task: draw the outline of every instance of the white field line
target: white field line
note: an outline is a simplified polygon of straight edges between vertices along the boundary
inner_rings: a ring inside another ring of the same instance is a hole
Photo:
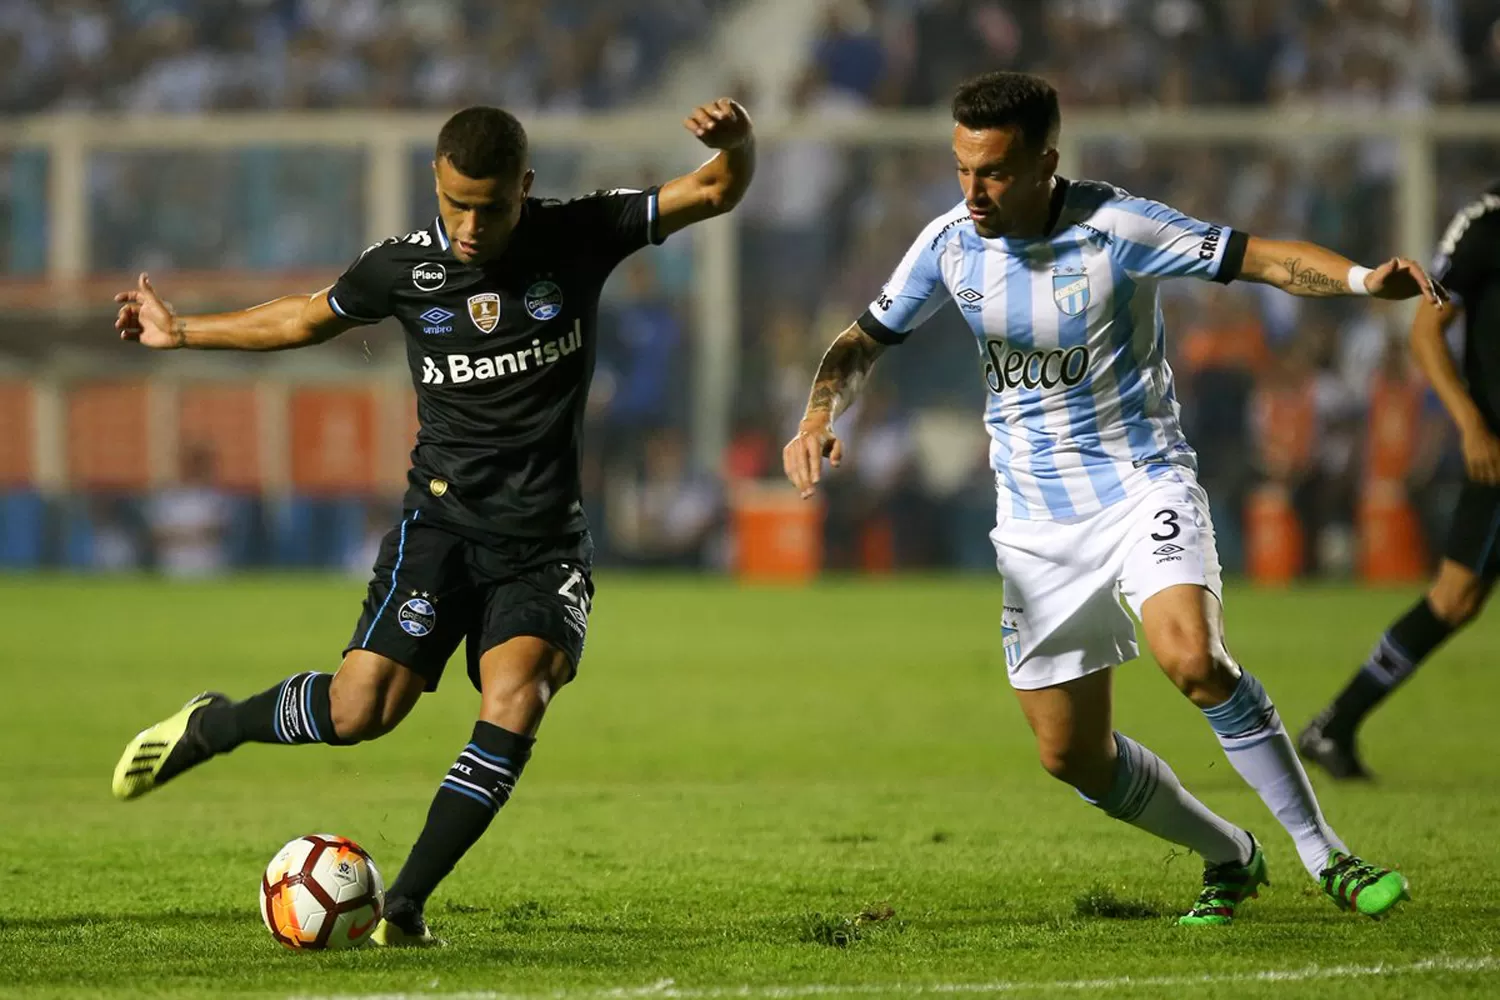
[[[1048,981],[1009,981],[941,983],[868,983],[765,986],[678,987],[670,978],[647,986],[582,989],[520,994],[489,991],[357,994],[297,995],[290,1000],[503,1000],[732,1000],[783,1000],[830,995],[976,996],[1068,991],[1080,992],[1126,988],[1184,988],[1241,983],[1296,983],[1323,980],[1374,978],[1453,972],[1475,972],[1500,970],[1500,957],[1489,955],[1468,958],[1440,957],[1404,964],[1320,966],[1238,973],[1210,973],[1194,976],[1115,977]]]

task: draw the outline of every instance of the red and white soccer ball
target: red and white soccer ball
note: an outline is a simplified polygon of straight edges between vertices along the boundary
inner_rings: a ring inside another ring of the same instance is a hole
[[[384,911],[384,882],[370,855],[350,839],[328,834],[303,835],[285,845],[269,863],[261,884],[261,914],[266,925],[278,943],[295,950],[344,949],[365,944]]]

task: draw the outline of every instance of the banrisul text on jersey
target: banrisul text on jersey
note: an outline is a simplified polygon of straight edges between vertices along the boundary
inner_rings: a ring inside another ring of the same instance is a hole
[[[462,262],[449,252],[449,237],[439,219],[423,230],[373,246],[340,278],[329,294],[330,305],[344,317],[371,322],[393,315],[405,330],[407,359],[417,395],[419,425],[405,506],[422,512],[423,522],[440,522],[471,533],[538,537],[582,531],[586,526],[581,503],[580,446],[583,416],[597,348],[596,322],[600,290],[613,267],[628,254],[659,239],[655,191],[616,190],[563,202],[529,199],[505,250],[480,264]]]

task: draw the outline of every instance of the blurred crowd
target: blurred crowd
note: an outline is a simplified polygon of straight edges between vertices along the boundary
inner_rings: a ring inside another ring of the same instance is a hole
[[[920,106],[944,103],[959,79],[996,67],[1038,72],[1055,81],[1066,106],[1126,107],[1314,102],[1337,108],[1419,108],[1438,103],[1500,99],[1500,5],[1491,0],[1061,0],[872,0],[832,5],[810,68],[843,94],[878,104]]]
[[[0,6],[0,111],[77,110],[186,113],[219,110],[345,108],[386,110],[451,108],[473,103],[499,104],[524,112],[606,108],[627,101],[652,80],[670,51],[705,31],[717,0],[641,0],[623,5],[601,0],[283,0],[8,0]]]
[[[14,113],[53,109],[190,112],[258,108],[445,108],[481,100],[528,112],[604,108],[627,101],[659,71],[677,45],[702,35],[725,0],[510,0],[498,4],[477,0],[10,0],[0,8],[0,110]],[[830,5],[811,66],[830,86],[859,101],[906,106],[941,104],[962,77],[991,68],[1027,69],[1055,78],[1069,106],[1316,101],[1339,107],[1423,107],[1434,103],[1500,99],[1500,6],[1492,0],[934,0],[841,0]]]
[[[608,287],[601,314],[598,376],[590,408],[586,490],[603,560],[645,566],[724,566],[741,486],[780,475],[780,446],[794,430],[815,365],[828,341],[862,312],[917,231],[959,199],[946,149],[858,149],[808,139],[762,147],[758,178],[740,212],[741,341],[731,444],[715,468],[694,464],[689,406],[694,340],[688,309],[692,254],[683,239],[628,261]],[[670,49],[704,33],[728,0],[639,3],[435,0],[13,0],[0,6],[1,107],[188,111],[248,107],[445,108],[480,98],[528,111],[615,106],[649,83]],[[869,108],[944,104],[956,81],[979,70],[1014,67],[1046,74],[1071,108],[1206,105],[1315,105],[1352,114],[1500,100],[1500,0],[837,0],[828,4],[802,67],[778,96],[730,86],[752,109],[777,99],[795,116],[848,116]],[[1300,572],[1349,573],[1367,497],[1397,491],[1434,538],[1462,468],[1446,421],[1406,359],[1404,311],[1368,301],[1307,303],[1263,288],[1182,281],[1165,285],[1163,308],[1188,431],[1199,452],[1227,566],[1246,565],[1245,529],[1269,492],[1286,498],[1305,536]],[[863,399],[840,423],[850,459],[826,484],[825,561],[840,568],[993,565],[985,538],[995,502],[980,416],[984,393],[973,335],[950,308],[882,362]],[[262,268],[342,264],[363,245],[354,153],[292,158],[269,150],[229,156],[101,155],[90,172],[98,267]],[[1310,136],[1296,144],[1094,141],[1081,147],[1078,172],[1262,236],[1310,238],[1370,264],[1394,252],[1399,150],[1387,141],[1332,141]],[[118,563],[172,565],[171,539],[218,537],[227,561],[267,561],[272,513],[210,502],[212,475],[172,503],[131,500],[97,512]],[[1491,179],[1493,142],[1440,144],[1438,225]],[[334,514],[342,542],[321,561],[359,566],[396,502],[384,497]],[[597,186],[587,167],[566,157],[549,159],[540,184],[551,194]],[[19,212],[25,161],[0,157]],[[648,183],[662,167],[645,163],[609,185]],[[410,201],[424,215],[431,189],[417,169]],[[189,526],[175,535],[157,523],[176,519]]]

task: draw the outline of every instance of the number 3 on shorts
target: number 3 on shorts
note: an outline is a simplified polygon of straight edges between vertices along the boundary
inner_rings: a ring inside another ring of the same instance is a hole
[[[1163,509],[1157,511],[1152,517],[1161,524],[1161,530],[1152,533],[1150,537],[1155,541],[1164,542],[1174,539],[1182,532],[1178,521],[1179,513],[1172,509]]]

